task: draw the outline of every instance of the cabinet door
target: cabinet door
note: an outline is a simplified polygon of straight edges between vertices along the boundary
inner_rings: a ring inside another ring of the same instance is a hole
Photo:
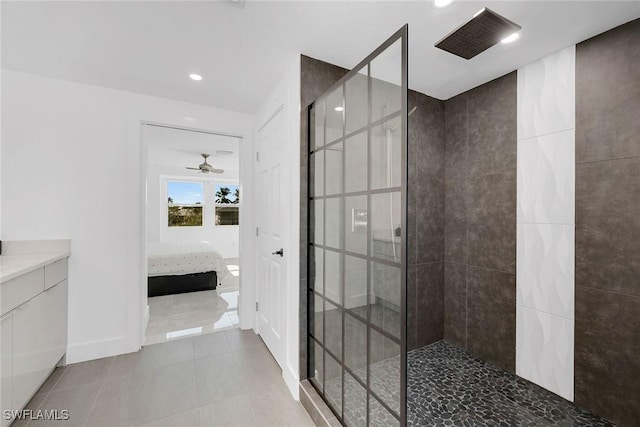
[[[47,308],[45,294],[42,293],[16,309],[13,315],[13,329],[14,337],[13,348],[14,352],[13,363],[13,405],[17,408],[22,408],[42,384],[53,367],[48,355],[47,347],[49,342],[48,336],[50,332],[46,317]]]
[[[13,348],[14,353],[13,364],[13,405],[18,408],[22,408],[42,384],[66,351],[67,339],[67,281],[65,280],[31,300],[14,311],[13,320],[14,343]]]
[[[67,280],[63,280],[62,282],[48,289],[44,293],[46,304],[46,309],[45,316],[47,324],[47,339],[45,351],[47,352],[47,358],[50,362],[50,369],[52,369],[65,353],[67,344],[68,316],[68,289]]]
[[[13,392],[13,314],[9,313],[0,320],[1,335],[0,360],[0,368],[1,376],[0,380],[1,394],[1,406],[2,410],[9,409],[14,409],[12,400]],[[2,414],[1,427],[8,426],[9,421],[4,419],[4,414]]]

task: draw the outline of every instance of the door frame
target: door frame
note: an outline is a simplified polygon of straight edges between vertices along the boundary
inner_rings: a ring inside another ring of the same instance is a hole
[[[284,114],[285,125],[283,127],[282,144],[286,147],[283,151],[288,157],[289,178],[288,189],[290,197],[287,203],[289,211],[289,237],[283,244],[288,261],[286,269],[287,278],[285,299],[283,305],[285,312],[286,331],[284,364],[282,368],[284,380],[293,398],[299,400],[300,322],[306,321],[300,317],[299,309],[300,305],[300,190],[301,181],[300,172],[301,158],[300,135],[300,71],[300,56],[296,55],[255,115],[254,142],[257,137],[257,130],[262,128],[277,113]],[[255,166],[258,145],[254,143],[253,161]],[[252,230],[253,242],[257,245],[256,230]],[[257,281],[255,277],[253,292],[257,291]],[[257,196],[254,192],[254,203],[257,203]],[[254,328],[257,317],[254,315]],[[254,204],[254,209],[258,206]]]
[[[136,120],[136,127],[140,143],[139,184],[140,203],[139,218],[139,249],[138,258],[139,264],[138,297],[134,311],[135,325],[140,328],[136,331],[134,347],[140,349],[144,344],[145,333],[149,317],[149,308],[148,304],[146,243],[147,187],[148,143],[145,139],[143,129],[148,125],[180,130],[198,132],[238,138],[240,155],[239,166],[239,184],[242,189],[247,185],[253,187],[252,171],[243,167],[242,156],[247,150],[252,153],[253,148],[251,139],[242,134],[189,126],[149,120]],[[246,240],[247,233],[241,230],[252,228],[253,216],[247,221],[242,221],[250,216],[241,210],[241,222],[239,232],[239,260],[240,266],[251,264],[243,262],[250,259],[250,252],[243,253],[242,248],[245,246],[252,247],[252,242]],[[241,304],[239,300],[238,309],[241,330],[254,328],[255,322],[255,312],[246,308],[254,305],[250,299]],[[241,293],[250,296],[256,295],[253,291],[254,285],[250,275],[241,274],[239,280],[239,288]],[[248,209],[252,209],[249,204]]]

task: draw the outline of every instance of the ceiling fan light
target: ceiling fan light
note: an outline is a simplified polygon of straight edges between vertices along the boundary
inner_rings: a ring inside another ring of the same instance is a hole
[[[200,174],[201,173],[207,174],[211,172],[213,173],[217,173],[221,174],[224,173],[224,170],[215,168],[210,164],[207,162],[207,158],[211,155],[204,153],[199,154],[203,157],[204,161],[204,162],[200,164],[197,168],[190,167],[186,167],[186,169],[193,170],[198,170]]]

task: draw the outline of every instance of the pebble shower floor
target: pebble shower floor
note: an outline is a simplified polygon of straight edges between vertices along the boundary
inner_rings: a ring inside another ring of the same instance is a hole
[[[467,427],[488,426],[564,426],[615,427],[613,424],[529,382],[479,359],[459,348],[443,340],[408,353],[408,426],[462,426]],[[397,397],[384,389],[387,384],[391,390],[397,390],[399,361],[396,357],[381,361],[371,366],[371,375],[377,384],[371,388],[395,410],[399,409],[391,402],[397,402]],[[344,418],[349,425],[366,425],[365,390],[348,375],[345,379],[345,397]],[[371,409],[370,426],[396,425],[398,421],[381,406]],[[329,399],[341,391],[336,381],[326,383],[326,394]]]

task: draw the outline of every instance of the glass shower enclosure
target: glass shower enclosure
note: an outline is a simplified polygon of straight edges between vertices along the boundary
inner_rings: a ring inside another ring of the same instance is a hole
[[[354,426],[390,426],[406,424],[406,332],[407,232],[407,25],[395,34],[309,106],[309,203],[308,300],[308,375],[310,381],[343,424]]]

